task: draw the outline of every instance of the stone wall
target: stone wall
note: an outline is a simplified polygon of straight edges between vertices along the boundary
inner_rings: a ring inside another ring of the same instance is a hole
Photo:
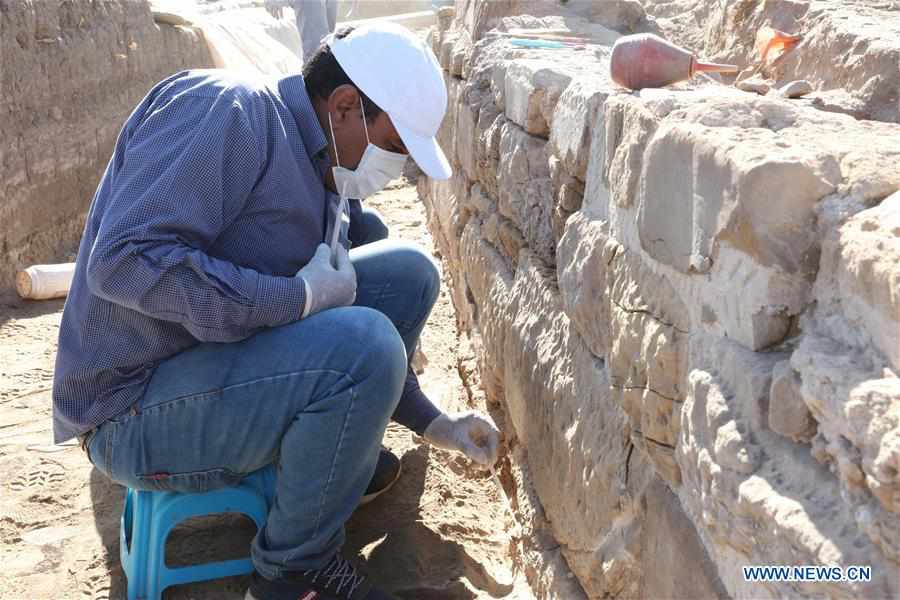
[[[460,366],[472,394],[484,394],[505,436],[508,453],[501,476],[523,530],[515,545],[517,559],[539,598],[778,598],[782,597],[891,598],[900,595],[900,147],[900,126],[822,111],[809,102],[751,94],[708,80],[637,93],[617,89],[608,79],[609,49],[620,32],[660,25],[645,2],[610,0],[599,12],[550,2],[457,0],[455,16],[444,10],[430,40],[446,72],[450,101],[439,139],[455,168],[448,182],[418,180],[432,232],[450,275],[462,342],[473,355]],[[871,565],[871,583],[746,583],[742,565]],[[576,34],[596,40],[588,49],[523,49],[485,33],[491,28]]]
[[[117,133],[133,108],[157,81],[184,68],[212,66],[204,41],[194,29],[155,24],[147,1],[121,0],[50,2],[8,0],[0,2],[0,182],[0,288],[11,287],[15,269],[39,262],[65,260],[81,236],[86,211],[111,154]]]

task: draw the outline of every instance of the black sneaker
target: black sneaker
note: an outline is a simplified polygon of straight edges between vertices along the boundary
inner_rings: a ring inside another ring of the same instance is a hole
[[[379,455],[375,471],[371,480],[360,502],[360,506],[367,504],[390,489],[399,478],[402,470],[401,462],[399,458],[386,448],[382,448]]]
[[[244,600],[398,600],[393,596],[374,587],[369,579],[338,553],[326,566],[318,570],[288,572],[277,580],[268,580],[254,572],[251,584],[245,595]]]

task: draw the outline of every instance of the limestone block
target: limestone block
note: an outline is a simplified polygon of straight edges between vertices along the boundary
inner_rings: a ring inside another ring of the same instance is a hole
[[[443,69],[449,73],[451,71],[454,47],[460,37],[464,34],[457,30],[457,31],[446,31],[441,38],[441,42],[440,51],[437,56],[439,63]]]
[[[753,430],[748,421],[734,410],[734,393],[727,382],[718,375],[700,368],[690,372],[688,393],[682,409],[681,432],[675,452],[684,482],[677,492],[687,515],[694,522],[730,596],[737,598],[749,598],[824,595],[837,598],[892,597],[899,588],[887,555],[868,535],[866,529],[874,530],[889,538],[892,534],[887,520],[871,519],[883,527],[849,527],[863,514],[867,520],[879,514],[868,506],[853,507],[842,501],[838,481],[812,458],[807,445],[797,444],[771,432]],[[746,583],[739,575],[742,564],[772,564],[873,565],[873,583]],[[876,564],[883,565],[886,574],[876,576]]]
[[[655,480],[648,489],[645,497],[646,509],[646,520],[642,527],[641,586],[639,597],[651,599],[678,598],[729,598],[715,567],[701,541],[692,522],[685,514],[678,499],[663,481]],[[686,567],[690,569],[690,576],[685,576]]]
[[[459,163],[456,153],[456,138],[455,133],[457,129],[457,120],[459,112],[459,97],[464,85],[458,80],[444,73],[444,81],[447,88],[448,98],[447,110],[436,137],[439,145],[444,152],[452,167],[457,168]]]
[[[552,151],[560,158],[567,172],[581,181],[585,180],[591,145],[591,131],[597,121],[597,113],[610,94],[615,90],[614,85],[608,77],[609,68],[607,61],[597,61],[595,76],[576,79],[564,91],[557,102],[550,131],[550,142]]]
[[[526,449],[519,446],[512,451],[511,469],[515,493],[512,499],[518,515],[522,516],[519,522],[529,539],[529,544],[517,544],[518,561],[533,592],[536,597],[557,600],[587,600],[584,590],[576,579],[572,575],[571,570],[562,554],[559,545],[553,537],[550,524],[547,520],[539,497],[532,482],[533,478],[528,465],[528,453]]]
[[[729,399],[733,413],[747,422],[753,431],[762,431],[767,429],[770,421],[770,393],[773,386],[773,379],[776,366],[789,358],[790,353],[786,351],[755,352],[730,339],[705,333],[695,332],[690,338],[690,365],[715,374],[731,392]]]
[[[851,489],[872,492],[886,510],[900,514],[900,378],[874,361],[872,356],[857,352],[849,353],[845,345],[836,340],[817,333],[806,333],[791,358],[791,365],[800,375],[802,381],[801,394],[817,422],[820,434],[827,444],[825,459],[833,465],[844,483]]]
[[[592,2],[591,20],[600,23],[609,28],[620,32],[629,33],[637,32],[639,27],[647,16],[644,9],[638,0],[606,0],[599,2]]]
[[[609,205],[610,201],[610,193],[606,176],[607,171],[605,163],[606,147],[605,107],[614,101],[611,97],[605,104],[603,109],[598,111],[598,119],[591,131],[591,145],[586,174],[584,194],[581,211],[592,218],[600,220],[608,220],[610,215]]]
[[[610,381],[613,386],[624,388],[646,388],[665,398],[680,402],[684,398],[688,352],[687,340],[690,328],[687,309],[669,282],[645,266],[640,255],[626,250],[620,245],[607,244],[603,250],[607,264],[607,289],[611,310],[611,347],[609,355]]]
[[[503,353],[505,402],[519,442],[528,449],[528,459],[534,486],[567,560],[590,598],[616,591],[630,598],[637,581],[635,556],[630,550],[640,529],[630,525],[637,510],[627,492],[625,476],[629,445],[625,414],[609,395],[605,364],[593,356],[574,333],[562,307],[559,295],[550,283],[554,273],[544,268],[531,251],[522,251],[507,313],[510,325]]]
[[[459,77],[463,77],[464,67],[471,53],[472,47],[471,39],[467,33],[461,33],[456,39],[450,50],[450,54],[448,60],[448,71],[452,76]]]
[[[466,84],[460,91],[457,117],[455,141],[455,153],[462,169],[468,179],[473,180],[477,179],[477,167],[479,138],[478,123],[482,108],[490,103],[490,91]]]
[[[650,438],[643,436],[642,432],[634,430],[630,433],[632,445],[653,465],[654,474],[662,479],[673,488],[677,488],[681,485],[682,479],[680,467],[676,460],[674,447],[657,442]]]
[[[584,183],[568,173],[564,167],[561,159],[556,156],[551,154],[548,161],[551,180],[558,207],[567,215],[580,209],[582,205],[585,189]]]
[[[613,240],[604,244],[601,262],[605,266],[606,292],[610,308],[608,354],[608,365],[613,396],[629,416],[632,436],[656,466],[658,473],[675,487],[681,482],[673,454],[680,428],[681,404],[684,400],[687,370],[689,319],[687,310],[668,281],[645,266],[640,255],[629,251]],[[572,216],[571,221],[577,225],[579,216]]]
[[[455,8],[451,6],[445,6],[438,9],[437,14],[437,30],[441,32],[448,31],[450,28],[456,13]]]
[[[842,307],[850,321],[863,327],[895,371],[900,372],[900,192],[892,195],[873,208],[859,213],[840,228],[838,238],[834,241],[839,256],[836,275]]]
[[[778,148],[775,132],[761,129],[712,129],[699,125],[679,123],[661,126],[647,150],[640,193],[639,228],[643,248],[658,260],[683,272],[692,270],[692,256],[711,257],[714,240],[720,240],[750,255],[763,265],[776,264],[786,271],[809,273],[815,270],[813,209],[816,202],[834,190],[839,180],[832,161],[821,157],[815,148]]]
[[[501,213],[512,221],[524,237],[530,248],[549,265],[554,264],[555,245],[551,219],[554,201],[544,140],[528,134],[513,123],[506,123],[501,131],[500,150],[501,161],[498,176],[498,206]]]
[[[770,429],[796,441],[809,442],[816,433],[816,423],[804,401],[800,390],[801,380],[798,374],[791,368],[789,359],[777,364],[773,372],[769,403],[769,410],[768,421]]]
[[[601,128],[597,146],[592,146],[592,159],[596,164],[592,184],[608,188],[607,196],[619,206],[625,208],[630,207],[637,199],[642,168],[643,156],[657,128],[658,120],[652,112],[640,104],[625,97],[611,97],[603,107],[603,121],[597,125]]]
[[[500,249],[514,269],[517,265],[520,251],[528,246],[527,242],[520,231],[513,222],[500,216],[498,220],[498,235],[500,243]]]
[[[476,129],[478,137],[475,147],[476,151],[476,177],[483,187],[486,193],[496,198],[498,194],[498,176],[501,133],[504,125],[507,121],[503,113],[496,109],[492,104],[488,103],[480,110]]]
[[[566,223],[563,236],[557,248],[557,266],[558,282],[563,308],[587,346],[596,357],[604,358],[609,350],[610,336],[610,310],[606,279],[607,265],[604,255],[604,250],[609,241],[604,231],[604,222],[588,220],[583,214],[575,213]]]
[[[485,193],[481,185],[476,182],[465,196],[461,205],[461,211],[466,211],[469,216],[464,219],[466,222],[471,215],[476,214],[480,215],[486,219],[491,216],[495,216],[497,211],[496,200]]]
[[[507,117],[531,134],[545,137],[549,135],[554,112],[559,97],[572,80],[572,70],[551,60],[523,59],[514,61],[506,69],[504,83],[504,109]]]
[[[792,321],[810,301],[811,284],[817,270],[822,233],[815,223],[823,222],[820,207],[830,203],[838,213],[857,203],[879,200],[900,186],[900,169],[885,138],[900,135],[900,129],[886,124],[862,123],[840,116],[803,109],[787,101],[748,97],[737,91],[712,90],[676,93],[665,90],[643,90],[639,97],[613,96],[604,105],[605,143],[592,145],[584,209],[610,220],[612,232],[631,248],[633,239],[658,262],[683,273],[708,275],[707,291],[717,289],[717,294],[700,293],[708,307],[709,322],[718,322],[724,332],[755,351],[778,343],[788,334]],[[620,132],[644,130],[653,132],[629,154],[624,154]],[[633,233],[631,212],[632,185],[637,185],[637,231]],[[856,130],[859,137],[846,137],[849,130]],[[631,116],[631,125],[616,126]],[[727,290],[742,289],[739,296]]]
[[[479,222],[472,218],[463,230],[461,242],[461,262],[458,268],[460,289],[457,293],[462,305],[466,306],[480,340],[477,355],[482,384],[489,401],[496,402],[503,398],[503,364],[502,359],[509,322],[508,315],[509,294],[513,284],[513,275],[499,252],[487,242]]]
[[[581,208],[583,201],[583,196],[584,190],[583,186],[571,183],[564,183],[560,188],[558,195],[558,204],[561,208],[570,213],[577,211]]]

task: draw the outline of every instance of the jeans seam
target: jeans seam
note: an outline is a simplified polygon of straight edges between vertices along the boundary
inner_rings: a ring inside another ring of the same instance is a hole
[[[357,396],[356,387],[356,382],[347,375],[351,382],[350,395],[350,404],[345,415],[343,426],[338,438],[337,444],[328,478],[321,495],[320,503],[313,529],[312,537],[318,535],[319,528],[324,512],[329,489],[335,475],[338,457],[342,449],[343,443],[349,424],[351,414],[355,406],[355,401]],[[286,556],[284,561],[289,562],[295,558],[296,550]]]
[[[271,375],[204,391],[179,396],[153,405],[142,410],[140,414],[147,414],[152,415],[160,409],[164,408],[176,402],[221,393],[235,389],[265,382],[267,383],[284,378],[290,378],[301,374],[320,373],[329,373],[347,377],[355,386],[355,383],[347,372],[330,369],[304,369],[275,375]]]
[[[113,466],[113,457],[112,455],[115,444],[115,439],[118,427],[117,423],[112,422],[108,423],[109,430],[106,437],[106,450],[104,458],[106,465],[106,471],[109,477],[114,479]]]

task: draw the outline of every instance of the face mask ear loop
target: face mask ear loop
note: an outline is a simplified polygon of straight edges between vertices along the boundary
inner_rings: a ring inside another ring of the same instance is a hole
[[[331,132],[331,138],[332,144],[334,148],[336,161],[339,168],[340,164],[338,150],[336,144],[333,128],[331,113],[329,111],[328,115],[330,132]]]
[[[371,143],[369,139],[367,128],[366,117],[362,98],[360,95],[360,102],[362,115],[363,119],[364,129],[367,140],[367,145]]]

